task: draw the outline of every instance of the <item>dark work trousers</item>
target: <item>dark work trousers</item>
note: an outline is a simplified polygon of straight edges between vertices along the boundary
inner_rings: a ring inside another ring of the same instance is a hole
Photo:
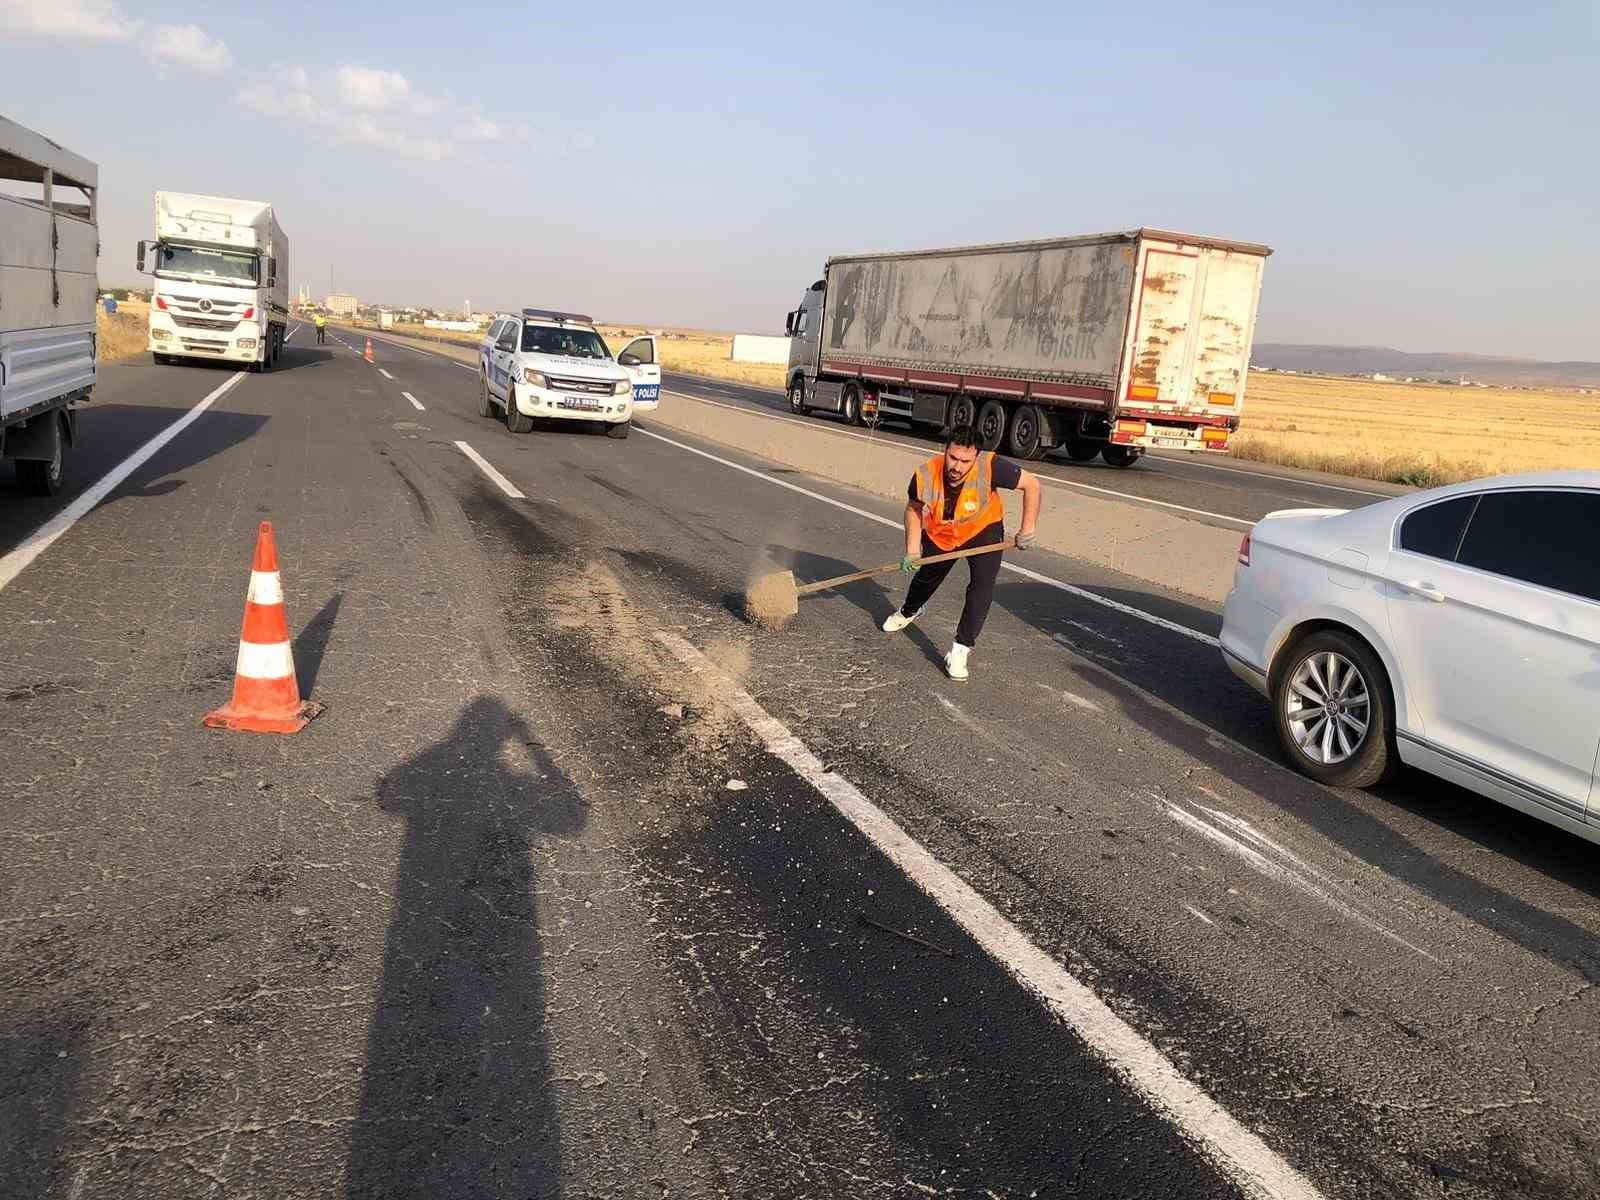
[[[1003,555],[1002,551],[972,557],[965,561],[969,571],[969,580],[962,615],[956,632],[956,641],[970,648],[975,645],[991,606]],[[908,616],[914,615],[929,602],[950,572],[961,559],[920,567],[911,580],[901,612]],[[1003,523],[996,521],[955,549],[997,544],[1004,541]],[[920,557],[930,557],[944,552],[923,534]]]

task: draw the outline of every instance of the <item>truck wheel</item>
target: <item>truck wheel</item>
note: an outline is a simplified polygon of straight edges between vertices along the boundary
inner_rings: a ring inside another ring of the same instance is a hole
[[[1063,447],[1068,458],[1075,462],[1086,462],[1091,460],[1101,453],[1102,447],[1100,443],[1078,440],[1069,440]]]
[[[949,410],[949,425],[951,429],[974,425],[976,418],[976,407],[971,397],[964,395],[958,395],[952,403]]]
[[[1008,428],[1007,443],[1008,454],[1016,458],[1025,461],[1039,459],[1043,455],[1042,436],[1042,420],[1038,409],[1030,404],[1021,404],[1012,411]]]
[[[806,385],[803,377],[797,376],[789,390],[789,400],[791,409],[795,414],[804,416],[810,414],[811,410],[806,401]]]
[[[841,402],[840,413],[847,424],[858,426],[862,424],[859,386],[852,382],[844,385],[841,395]]]
[[[53,457],[48,460],[16,460],[16,471],[18,482],[24,492],[32,496],[50,497],[60,493],[64,476],[64,438],[60,418],[56,417],[52,419],[53,439]]]
[[[994,451],[1001,445],[1007,426],[1007,414],[1004,405],[998,400],[991,399],[984,402],[977,415],[976,426],[978,449],[984,451]]]
[[[507,399],[506,408],[506,424],[509,432],[517,434],[525,434],[531,432],[534,426],[534,419],[520,412],[516,404],[513,392]]]
[[[477,412],[480,417],[492,417],[495,411],[493,401],[490,394],[486,376],[480,373],[480,389],[478,399]]]
[[[1103,459],[1110,466],[1121,468],[1131,467],[1143,454],[1142,450],[1132,447],[1112,445],[1107,445],[1100,452]]]
[[[631,419],[623,422],[608,424],[605,429],[606,436],[613,439],[621,440],[626,439],[629,435],[631,424]]]

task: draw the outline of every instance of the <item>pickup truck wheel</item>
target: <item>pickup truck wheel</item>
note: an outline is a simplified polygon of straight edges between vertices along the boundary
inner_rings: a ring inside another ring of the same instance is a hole
[[[1366,643],[1342,629],[1326,629],[1304,638],[1282,654],[1282,663],[1274,668],[1271,692],[1276,726],[1283,749],[1297,770],[1321,783],[1335,787],[1368,788],[1392,776],[1399,764],[1389,680],[1381,662]]]
[[[1001,445],[1007,426],[1007,415],[1005,407],[1000,401],[992,399],[986,401],[978,411],[976,422],[978,449],[984,451],[994,451]]]
[[[513,391],[508,397],[506,403],[506,424],[509,432],[517,434],[525,434],[531,432],[534,427],[534,419],[520,412],[516,404]]]
[[[1136,448],[1123,446],[1107,445],[1101,451],[1102,458],[1110,466],[1121,468],[1131,467],[1142,455],[1143,451]]]
[[[608,424],[605,429],[605,433],[608,438],[620,440],[626,439],[629,435],[631,424],[631,420]]]
[[[480,373],[480,386],[477,409],[479,417],[490,417],[494,415],[494,405],[490,394],[486,376]]]
[[[1078,440],[1069,440],[1063,448],[1068,458],[1075,462],[1089,462],[1101,453],[1102,447],[1100,443]]]
[[[861,415],[860,390],[858,385],[852,382],[844,385],[841,394],[841,402],[840,413],[846,423],[858,426],[862,424]]]
[[[791,385],[789,391],[789,400],[791,409],[795,414],[804,416],[810,414],[811,410],[806,401],[806,385],[803,377],[797,377]]]
[[[1042,456],[1042,420],[1038,409],[1029,403],[1015,407],[1010,418],[1007,437],[1007,448],[1010,455],[1021,460],[1035,460]]]
[[[971,397],[965,395],[961,395],[956,397],[949,410],[949,425],[951,429],[974,425],[976,418],[976,407]]]
[[[30,495],[44,497],[55,496],[60,492],[64,477],[64,449],[65,441],[60,418],[53,418],[53,457],[48,460],[16,460],[17,479],[23,491]]]

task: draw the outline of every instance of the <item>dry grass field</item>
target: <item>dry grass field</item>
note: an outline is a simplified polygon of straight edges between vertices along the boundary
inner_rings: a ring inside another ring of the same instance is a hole
[[[1241,427],[1231,450],[1235,458],[1419,486],[1432,486],[1514,471],[1600,467],[1600,396],[1570,391],[1537,391],[1413,384],[1256,372],[1249,379]],[[731,335],[697,330],[664,330],[659,342],[664,369],[782,390],[785,370],[781,365],[735,363],[730,360]],[[615,353],[645,327],[604,325],[600,329]],[[396,325],[396,330],[475,345],[480,337]]]
[[[143,355],[148,347],[148,305],[139,301],[119,301],[117,314],[107,315],[102,304],[97,309],[97,356],[100,362],[114,362]]]

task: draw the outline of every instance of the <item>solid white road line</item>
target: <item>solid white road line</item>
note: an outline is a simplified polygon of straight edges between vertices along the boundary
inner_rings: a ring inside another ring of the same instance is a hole
[[[1002,563],[1002,568],[1072,595],[1214,647],[1220,645],[1215,637],[1173,621],[1061,581],[1007,561]],[[642,428],[635,423],[634,429],[641,434],[778,487],[788,490],[888,527],[901,529],[900,523],[750,468]]]
[[[1131,493],[1085,484],[1035,470],[1034,474],[1043,482],[1113,497],[1119,500],[1149,505],[1228,522],[1248,529],[1256,524],[1256,520],[1239,518]],[[668,390],[665,394],[707,405],[794,424],[811,424],[804,418],[794,418],[673,391]],[[864,440],[921,458],[926,460],[927,452],[918,447],[884,437],[857,433],[844,429],[830,431],[844,436]]]
[[[1278,1200],[1322,1200],[1314,1185],[1200,1088],[1189,1080],[1156,1048],[1057,961],[1036,946],[984,898],[905,831],[845,778],[828,770],[800,740],[681,636],[658,631],[654,637],[729,703],[772,755],[784,762],[821,795],[948,914],[1029,993],[1088,1044],[1105,1063],[1250,1196]]]
[[[1337,491],[1376,498],[1382,500],[1395,498],[1393,494],[1360,489],[1262,471],[1258,471],[1199,461],[1188,461],[1153,455],[1151,460],[1183,468],[1191,467],[1242,475],[1257,479]]]
[[[455,359],[441,353],[412,346],[406,343],[379,336],[376,340],[395,347],[420,355],[438,359],[451,365],[476,373],[478,368]]]
[[[291,340],[297,332],[299,332],[301,325],[297,325],[287,333],[284,339],[285,343]]]
[[[382,368],[378,368],[380,374],[381,374],[386,378],[392,381],[394,377],[386,370]]]
[[[454,443],[459,450],[476,464],[490,480],[496,484],[504,494],[513,499],[526,499],[524,494],[465,441],[458,440]]]
[[[157,434],[111,470],[70,504],[22,541],[18,547],[0,559],[0,589],[5,588],[38,556],[65,533],[129,475],[196,420],[218,399],[245,377],[244,371],[231,376],[177,420]]]
[[[417,411],[425,411],[425,406],[406,390],[402,392],[403,397],[411,403]]]

